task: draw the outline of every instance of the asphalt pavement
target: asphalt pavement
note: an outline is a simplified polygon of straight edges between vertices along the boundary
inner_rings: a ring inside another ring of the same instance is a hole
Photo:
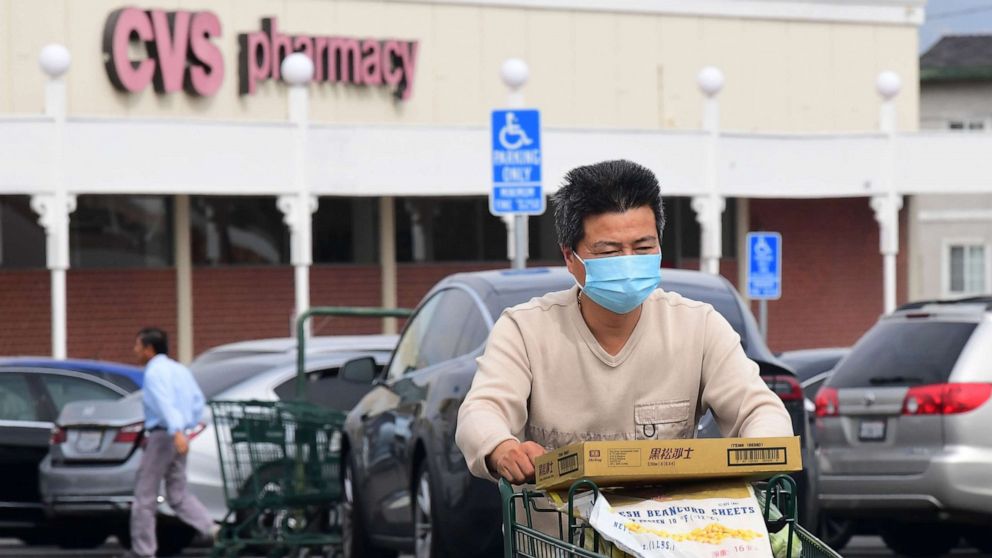
[[[63,550],[51,547],[28,547],[13,539],[0,539],[0,556],[5,557],[32,558],[116,558],[124,553],[112,538],[100,549],[83,551],[77,550]],[[856,536],[841,553],[844,558],[887,558],[898,556],[886,548],[880,538],[872,536]],[[956,558],[977,558],[990,556],[969,548],[960,548],[947,555]],[[202,557],[209,556],[209,549],[189,549],[181,555],[185,557]]]

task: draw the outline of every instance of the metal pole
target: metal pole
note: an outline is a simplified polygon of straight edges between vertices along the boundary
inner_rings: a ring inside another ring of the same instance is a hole
[[[895,310],[897,281],[896,257],[899,251],[899,213],[903,203],[902,197],[897,193],[894,181],[896,114],[894,100],[901,88],[901,79],[892,71],[881,72],[876,80],[876,90],[882,98],[879,119],[880,128],[886,139],[881,170],[882,193],[875,195],[870,202],[880,229],[880,251],[883,257],[883,307],[886,314]]]
[[[759,302],[759,311],[760,331],[763,340],[767,343],[768,335],[768,304],[766,299],[761,299]]]
[[[528,252],[528,221],[526,215],[518,214],[514,216],[514,225],[513,229],[514,235],[514,240],[513,269],[522,269],[526,268]]]
[[[720,272],[720,260],[722,256],[722,215],[725,208],[725,199],[718,193],[718,171],[719,107],[718,94],[722,90],[724,79],[722,72],[716,67],[705,67],[697,74],[697,83],[705,96],[702,126],[707,135],[707,141],[704,165],[704,186],[707,194],[693,197],[692,204],[701,228],[700,270],[717,276]]]
[[[512,230],[508,230],[508,235],[512,235],[513,240],[512,247],[512,269],[524,269],[528,258],[529,246],[528,216],[523,214],[515,214],[513,217],[513,223]],[[523,94],[519,87],[511,87],[507,100],[507,106],[510,108],[523,108],[525,105]]]
[[[39,220],[46,232],[47,265],[51,273],[51,327],[52,357],[63,360],[67,355],[67,318],[66,271],[69,266],[69,214],[75,209],[76,199],[67,192],[64,174],[64,129],[66,117],[66,87],[62,76],[68,71],[71,60],[68,50],[62,45],[52,44],[42,49],[39,59],[40,65],[49,78],[45,86],[45,114],[53,119],[53,134],[51,146],[51,193],[33,196],[31,206],[39,215]]]

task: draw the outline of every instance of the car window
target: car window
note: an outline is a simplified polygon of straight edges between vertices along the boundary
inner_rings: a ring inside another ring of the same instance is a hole
[[[13,373],[0,373],[0,420],[25,421],[40,421],[35,403],[35,399],[32,395],[27,379],[24,375]]]
[[[425,360],[421,354],[428,327],[440,303],[443,292],[436,294],[426,301],[404,329],[403,333],[388,369],[387,378],[391,380],[398,379],[408,372],[423,367]]]
[[[964,346],[978,324],[957,322],[886,320],[877,324],[859,340],[846,359],[839,364],[828,383],[832,387],[844,388],[905,386],[942,383],[946,382]]]
[[[389,369],[388,378],[394,380],[407,373],[440,363],[471,352],[484,342],[488,334],[488,326],[479,309],[470,295],[461,289],[446,289],[432,296],[413,319],[405,331]]]
[[[66,376],[54,374],[42,374],[41,377],[56,410],[57,415],[67,403],[78,401],[101,400],[115,400],[121,398],[121,394],[107,387],[88,380],[71,376]]]
[[[338,377],[339,368],[334,368],[311,372],[308,376],[308,380],[305,392],[305,401],[326,408],[343,411],[350,411],[371,388],[371,384],[365,384],[347,381]],[[296,376],[278,385],[274,391],[280,400],[288,401],[295,400],[296,396]]]

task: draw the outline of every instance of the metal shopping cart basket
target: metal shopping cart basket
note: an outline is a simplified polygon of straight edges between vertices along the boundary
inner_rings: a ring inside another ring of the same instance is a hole
[[[237,556],[248,548],[255,554],[260,549],[273,556],[304,548],[334,549],[340,546],[341,534],[333,518],[341,495],[340,464],[341,431],[345,415],[306,403],[277,401],[211,401],[211,407],[218,445],[218,454],[228,512],[218,543],[214,549],[214,556]]]
[[[575,515],[575,499],[580,493],[591,491],[596,498],[600,490],[593,481],[577,480],[568,491],[567,512],[561,512],[549,503],[543,492],[525,490],[518,493],[503,479],[499,485],[502,500],[504,547],[504,558],[608,558],[626,556]],[[792,558],[842,558],[838,554],[796,523],[796,482],[788,475],[779,475],[764,483],[756,483],[756,494],[770,532],[788,528],[789,533],[785,556]],[[800,548],[792,549],[793,533],[800,542]],[[548,533],[548,524],[557,524],[557,533]],[[538,514],[547,514],[544,521],[538,521]],[[774,510],[781,510],[781,514],[774,514]],[[538,529],[539,523],[544,529]]]

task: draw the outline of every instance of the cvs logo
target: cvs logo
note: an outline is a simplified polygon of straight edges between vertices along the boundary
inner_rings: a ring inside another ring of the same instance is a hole
[[[158,93],[170,93],[184,89],[192,95],[209,96],[215,94],[223,83],[224,65],[221,51],[210,39],[221,36],[220,19],[211,12],[144,10],[133,8],[122,8],[111,13],[105,25],[103,41],[105,68],[112,83],[118,90],[135,93],[144,90],[151,82]],[[144,44],[147,58],[132,60],[130,50],[133,43]]]

